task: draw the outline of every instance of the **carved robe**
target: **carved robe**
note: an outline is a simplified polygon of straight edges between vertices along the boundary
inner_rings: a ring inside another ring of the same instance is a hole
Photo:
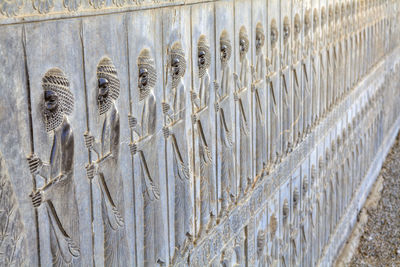
[[[269,95],[269,110],[270,116],[269,129],[270,135],[269,139],[270,147],[270,161],[275,161],[279,152],[279,148],[280,144],[279,139],[280,130],[279,117],[280,112],[279,111],[278,100],[279,102],[278,87],[278,73],[277,75],[278,67],[278,52],[277,48],[273,48],[271,55],[269,64],[268,69]]]
[[[210,117],[209,101],[210,83],[210,78],[207,70],[204,76],[200,78],[199,99],[199,104],[195,110],[195,114],[197,114],[197,119],[194,130],[196,141],[196,158],[197,156],[199,165],[196,169],[196,175],[200,180],[200,233],[206,229],[208,224],[210,221],[210,214],[216,215],[216,190],[215,188],[216,184],[212,170],[211,139],[211,133],[209,125]]]
[[[288,152],[289,146],[292,145],[293,136],[292,123],[293,124],[291,111],[292,107],[291,94],[290,78],[289,59],[289,43],[284,44],[283,51],[281,75],[281,82],[282,102],[281,100],[282,108],[282,115],[281,119],[282,127],[282,138],[283,136],[282,144],[282,148],[281,148],[284,153]]]
[[[310,55],[311,42],[309,34],[305,38],[305,44],[303,49],[302,68],[302,90],[304,95],[303,98],[303,133],[310,130],[312,122],[312,108],[313,104],[312,100],[314,97],[312,94],[311,84]]]
[[[265,73],[264,63],[265,63],[264,55],[260,52],[256,59],[256,77],[257,84],[254,89],[253,93],[254,97],[253,99],[255,116],[254,115],[255,127],[255,162],[256,166],[255,173],[256,176],[261,176],[263,170],[266,165],[266,149],[265,140],[266,142],[265,126],[264,119],[265,121],[264,106],[264,102],[261,100],[266,98],[264,98],[265,85],[264,81]]]
[[[294,99],[293,108],[294,106],[293,113],[293,143],[299,142],[303,131],[303,112],[302,114],[303,106],[302,85],[302,81],[301,77],[302,71],[302,63],[300,60],[301,53],[300,48],[301,44],[299,39],[295,39],[292,56],[293,60],[292,70],[293,74],[293,85]]]
[[[177,87],[178,88],[172,88],[168,98],[168,102],[171,108],[167,122],[170,132],[170,136],[168,140],[168,149],[171,149],[173,157],[172,160],[172,167],[174,178],[175,189],[174,204],[174,213],[175,247],[182,250],[186,233],[192,234],[191,226],[192,220],[192,201],[190,187],[190,174],[188,164],[188,155],[186,139],[185,114],[186,114],[185,105],[185,88],[183,83],[181,80]]]
[[[233,153],[232,119],[230,104],[230,91],[232,90],[230,80],[231,76],[229,66],[227,65],[222,70],[220,98],[218,99],[219,107],[217,122],[218,128],[218,140],[221,145],[221,154],[219,158],[221,173],[221,195],[222,199],[221,208],[224,213],[230,201],[230,195],[236,195],[236,182],[234,174]]]
[[[163,223],[160,219],[160,206],[159,199],[160,195],[159,188],[159,180],[158,167],[158,159],[156,151],[157,147],[157,140],[155,135],[157,118],[156,117],[156,102],[154,94],[151,91],[148,96],[144,99],[139,113],[140,125],[139,124],[140,131],[138,155],[140,164],[139,175],[142,186],[143,205],[144,245],[144,266],[154,266],[158,260],[166,261],[160,248],[161,246]]]
[[[240,188],[240,196],[243,196],[248,185],[248,181],[252,181],[251,177],[251,171],[249,158],[251,158],[250,149],[250,129],[249,125],[250,121],[249,104],[249,94],[248,96],[249,88],[249,65],[247,57],[243,56],[240,73],[239,83],[237,93],[239,99],[236,104],[237,111],[239,118],[239,153],[239,166]]]
[[[114,103],[105,115],[102,127],[101,136],[101,147],[100,156],[104,159],[99,162],[98,180],[101,191],[101,197],[102,217],[104,228],[104,266],[124,266],[129,264],[129,260],[128,247],[126,237],[126,232],[124,224],[124,205],[123,182],[119,166],[120,125],[119,114]]]
[[[42,168],[41,173],[43,177],[48,177],[50,181],[62,174],[66,175],[61,179],[44,187],[44,202],[50,224],[50,246],[53,266],[81,266],[79,246],[80,246],[79,231],[79,217],[76,199],[74,181],[74,137],[72,129],[65,116],[63,122],[58,129],[54,130],[53,143],[50,155],[50,163]]]

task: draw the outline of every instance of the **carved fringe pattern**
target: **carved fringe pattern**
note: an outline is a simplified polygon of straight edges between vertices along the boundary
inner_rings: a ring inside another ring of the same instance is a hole
[[[69,88],[70,83],[63,72],[57,68],[53,68],[46,72],[46,73],[42,79],[42,86],[44,91],[50,90],[55,92],[58,97],[59,102],[57,106],[55,111],[49,111],[46,109],[44,109],[44,117],[45,121],[46,131],[49,132],[58,128],[62,124],[63,120],[63,115],[69,115],[72,113],[74,105],[74,98],[72,93]]]
[[[101,199],[102,211],[102,217],[104,229],[104,266],[120,266],[120,264],[127,262],[128,255],[124,254],[129,250],[123,247],[127,244],[125,231],[123,231],[124,227],[123,219],[116,207],[112,207],[112,213],[116,216],[116,220],[120,223],[118,228],[114,229],[110,221],[109,215],[107,212],[107,208],[106,202],[104,194]]]
[[[24,228],[21,220],[19,208],[13,188],[10,179],[5,162],[1,153],[0,154],[0,219],[0,266],[26,266],[25,260],[27,257],[26,242],[24,232]]]
[[[115,100],[118,98],[120,90],[120,82],[118,76],[117,71],[114,65],[111,60],[107,57],[104,57],[99,63],[97,67],[97,77],[98,79],[103,78],[107,79],[109,83],[108,85],[109,87],[109,93],[104,103],[98,103],[98,108],[100,116],[101,115],[107,112],[110,108],[114,99]]]

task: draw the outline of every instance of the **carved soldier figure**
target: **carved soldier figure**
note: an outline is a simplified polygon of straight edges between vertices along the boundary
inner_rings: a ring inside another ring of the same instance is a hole
[[[327,62],[326,67],[327,65],[327,93],[326,97],[327,109],[329,110],[332,106],[336,88],[335,87],[336,85],[334,80],[335,76],[335,74],[334,76],[335,71],[334,50],[335,48],[333,44],[335,35],[334,34],[334,11],[332,5],[329,5],[328,14],[328,41],[326,50]]]
[[[175,212],[174,215],[175,245],[176,251],[173,258],[177,259],[179,252],[184,253],[193,236],[191,225],[193,219],[192,210],[192,202],[190,186],[190,172],[188,164],[188,155],[186,139],[186,133],[185,116],[186,112],[185,105],[185,86],[183,82],[183,77],[186,70],[186,61],[184,52],[179,42],[175,42],[172,46],[168,60],[168,65],[167,67],[170,72],[171,81],[167,95],[162,104],[163,113],[166,118],[163,129],[164,137],[168,140],[173,156],[173,164],[172,168],[174,177],[175,186],[174,207]]]
[[[271,23],[270,36],[270,41],[271,45],[270,54],[266,61],[267,65],[267,80],[269,84],[269,94],[270,94],[268,106],[269,107],[270,119],[269,125],[268,125],[270,134],[269,141],[270,153],[269,157],[270,163],[269,169],[273,168],[273,164],[277,163],[279,151],[279,142],[280,128],[279,117],[280,115],[278,103],[279,99],[278,90],[278,72],[279,64],[278,66],[279,58],[278,59],[279,52],[277,42],[278,44],[278,30],[276,20],[272,19]]]
[[[289,245],[290,239],[291,229],[289,221],[289,206],[288,199],[284,199],[281,212],[282,216],[281,221],[281,227],[280,254],[280,258],[281,266],[288,266],[290,265],[289,260],[289,250],[290,246]]]
[[[301,212],[300,201],[300,194],[299,190],[296,186],[292,193],[292,206],[293,204],[292,211],[293,211],[291,221],[289,225],[290,233],[290,261],[292,266],[299,266],[300,264],[300,242],[301,242],[299,238],[301,233],[299,232],[301,231],[300,226],[300,216]]]
[[[195,162],[198,162],[200,166],[196,166],[195,174],[195,178],[200,179],[200,188],[199,192],[200,196],[200,226],[196,237],[201,237],[204,233],[210,229],[215,222],[216,210],[216,184],[212,169],[211,140],[211,130],[209,126],[210,116],[209,101],[210,103],[210,78],[208,70],[211,64],[211,52],[205,36],[201,35],[198,41],[197,47],[198,51],[198,63],[197,61],[198,68],[199,88],[197,92],[191,90],[191,97],[193,109],[192,113],[193,131],[196,141],[195,156]]]
[[[319,111],[320,117],[321,117],[325,115],[327,108],[327,69],[326,71],[327,65],[326,67],[327,63],[326,57],[327,59],[326,48],[326,35],[327,37],[326,28],[326,16],[325,9],[324,6],[321,10],[321,26],[319,42],[319,66],[320,68],[319,73],[320,73],[319,77],[320,87],[319,85],[320,105],[320,113]]]
[[[320,116],[319,110],[320,100],[320,95],[319,68],[319,42],[320,36],[319,17],[318,10],[314,8],[313,17],[313,40],[311,44],[312,45],[311,49],[312,57],[311,55],[312,77],[312,116],[313,126],[317,123]]]
[[[231,76],[229,65],[229,61],[231,56],[232,50],[231,42],[228,35],[227,31],[224,30],[221,34],[220,39],[220,50],[221,72],[221,80],[220,85],[216,83],[215,85],[216,103],[215,105],[218,118],[217,119],[218,131],[217,136],[221,149],[219,158],[221,174],[221,211],[218,217],[222,217],[225,215],[230,202],[235,200],[236,194],[234,190],[236,187],[236,182],[234,174],[233,153],[232,122],[232,116],[230,106],[230,94],[233,89],[230,82]]]
[[[53,134],[53,142],[50,154],[49,162],[44,162],[35,154],[31,155],[27,158],[30,170],[33,175],[42,177],[45,182],[43,186],[30,194],[34,208],[39,207],[42,203],[45,207],[50,225],[50,246],[52,262],[52,266],[80,266],[79,216],[75,192],[74,179],[74,138],[73,131],[67,117],[73,111],[74,99],[72,93],[69,88],[70,83],[63,72],[57,68],[52,68],[46,73],[42,79],[42,85],[44,92],[44,116],[46,131]]]
[[[156,263],[165,262],[165,259],[159,254],[160,238],[162,234],[162,225],[158,217],[157,206],[160,205],[159,198],[160,198],[158,169],[153,166],[157,166],[158,159],[154,152],[157,148],[157,141],[155,136],[157,119],[156,116],[156,100],[153,91],[157,81],[157,76],[153,60],[150,55],[150,51],[146,48],[141,50],[137,60],[138,71],[139,111],[140,122],[130,114],[129,119],[129,126],[139,137],[129,144],[132,155],[138,155],[140,169],[139,167],[138,176],[142,185],[143,207],[143,213],[144,263],[145,266],[154,266]]]
[[[252,183],[250,163],[249,158],[251,158],[250,147],[250,129],[249,125],[250,121],[249,104],[249,74],[250,69],[247,55],[249,48],[249,41],[246,29],[242,26],[239,33],[239,50],[241,67],[240,68],[240,79],[236,73],[233,73],[236,87],[236,90],[234,94],[239,120],[238,125],[239,129],[239,152],[238,150],[239,158],[239,174],[240,184],[239,197],[242,197],[247,189]]]
[[[275,215],[276,214],[272,214],[269,219],[269,226],[268,224],[269,232],[269,239],[270,247],[271,247],[267,257],[268,262],[268,266],[278,266],[278,259],[279,243],[279,239],[277,235],[277,227],[278,227],[277,223],[277,219]]]
[[[282,119],[282,133],[283,138],[282,149],[283,153],[287,154],[292,148],[293,133],[292,126],[293,121],[291,111],[292,107],[291,98],[291,92],[289,72],[289,50],[290,26],[290,22],[287,16],[283,19],[283,51],[281,54],[281,77],[282,105],[282,109],[283,113],[281,117]]]
[[[257,255],[258,267],[263,267],[267,265],[267,253],[265,252],[266,240],[266,230],[260,229],[257,234],[257,238],[256,242],[257,248]]]
[[[294,79],[293,80],[293,90],[294,94],[293,111],[293,144],[295,145],[301,141],[301,137],[303,129],[303,123],[302,125],[303,115],[302,111],[303,107],[302,84],[301,77],[302,69],[301,71],[302,65],[301,60],[302,56],[301,51],[301,23],[299,14],[296,14],[294,20],[294,30],[292,52],[292,71]]]
[[[114,101],[118,98],[120,89],[120,83],[116,69],[112,62],[108,57],[102,58],[97,67],[98,93],[97,99],[99,116],[104,117],[100,133],[100,141],[88,132],[84,133],[85,144],[88,149],[95,152],[99,158],[95,161],[93,161],[86,166],[87,177],[92,180],[96,175],[101,191],[101,201],[102,219],[104,227],[104,264],[107,266],[123,266],[129,264],[129,257],[126,236],[124,221],[124,207],[123,182],[119,167],[120,120],[118,111]]]
[[[265,89],[264,76],[265,78],[265,61],[263,52],[263,48],[265,39],[264,31],[261,23],[257,23],[256,28],[256,67],[252,69],[253,82],[252,83],[252,91],[254,107],[255,138],[254,145],[255,143],[255,174],[257,178],[261,177],[263,173],[263,170],[266,166],[266,147],[265,142],[266,138],[265,131],[265,114],[263,110],[265,108],[263,100],[265,99],[264,95]]]
[[[312,99],[315,96],[312,96],[311,87],[310,53],[311,53],[312,43],[310,35],[311,23],[311,14],[310,10],[307,10],[304,16],[304,41],[302,59],[302,71],[303,75],[302,82],[302,89],[304,93],[303,104],[303,136],[311,131],[312,119]]]

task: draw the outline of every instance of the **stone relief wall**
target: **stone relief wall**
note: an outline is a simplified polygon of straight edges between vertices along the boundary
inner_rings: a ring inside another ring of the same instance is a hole
[[[298,266],[330,265],[351,224],[385,154],[400,126],[399,109],[399,3],[395,1],[294,0],[290,1],[145,1],[7,0],[0,4],[0,62],[3,68],[0,73],[3,97],[0,101],[0,150],[3,156],[0,165],[0,263],[7,265],[48,266]]]

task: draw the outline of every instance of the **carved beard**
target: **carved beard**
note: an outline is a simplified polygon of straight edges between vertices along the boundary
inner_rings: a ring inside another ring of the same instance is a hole
[[[45,125],[46,127],[46,132],[48,132],[52,131],[56,129],[62,124],[63,120],[63,114],[62,110],[59,105],[57,105],[56,110],[52,111],[45,109],[44,114]]]
[[[145,99],[150,93],[150,86],[146,85],[148,86],[142,86],[139,90],[139,101],[141,101]]]
[[[202,65],[204,66],[199,67],[199,77],[200,79],[204,77],[205,73],[207,72],[207,68],[206,65]]]
[[[173,73],[171,82],[172,88],[177,88],[178,85],[181,79],[181,76],[180,75],[176,75],[174,74]]]
[[[106,96],[108,97],[102,97],[98,98],[98,107],[99,115],[101,115],[107,112],[110,108],[112,104],[112,100],[110,96]]]

